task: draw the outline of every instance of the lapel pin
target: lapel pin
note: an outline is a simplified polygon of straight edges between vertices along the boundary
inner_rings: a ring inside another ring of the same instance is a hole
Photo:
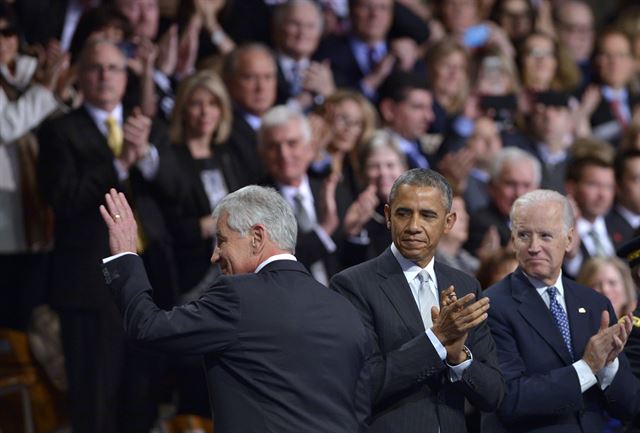
[[[580,307],[578,310],[579,313],[584,313],[582,314],[586,313],[586,309],[584,307]]]

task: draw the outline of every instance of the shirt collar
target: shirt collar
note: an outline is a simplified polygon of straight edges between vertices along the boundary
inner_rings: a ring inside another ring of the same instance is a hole
[[[628,92],[626,88],[617,89],[613,89],[613,88],[607,85],[602,85],[602,95],[607,101],[618,100],[625,103],[628,99]]]
[[[523,271],[523,273],[525,276],[534,287],[541,296],[549,287],[556,287],[559,295],[564,299],[564,289],[562,281],[562,271],[561,271],[556,281],[551,285],[547,285],[543,282],[535,278],[528,275]]]
[[[578,234],[581,238],[588,235],[592,229],[596,231],[599,235],[608,235],[605,222],[603,216],[598,216],[593,223],[590,222],[583,218],[579,218],[576,222],[576,229]]]
[[[90,116],[98,128],[102,133],[106,135],[107,131],[106,121],[108,117],[113,117],[117,121],[119,125],[123,125],[123,109],[121,104],[119,104],[110,112],[101,109],[85,101],[84,106]]]
[[[259,264],[256,268],[254,272],[254,273],[258,273],[260,271],[265,267],[272,262],[279,260],[286,260],[297,261],[296,257],[291,254],[287,253],[282,253],[284,254],[279,254],[271,256]]]
[[[418,265],[412,261],[404,257],[397,248],[393,242],[391,246],[391,251],[394,256],[400,265],[404,275],[408,283],[411,284],[412,282],[422,270],[426,270],[430,276],[433,282],[437,285],[437,281],[435,276],[434,263],[434,258],[432,258],[425,268],[422,268]]]
[[[622,217],[628,222],[631,227],[635,229],[640,227],[640,215],[634,213],[628,209],[617,203],[616,208]]]
[[[300,194],[304,202],[311,201],[313,204],[313,196],[309,182],[308,177],[305,173],[301,181],[301,184],[297,187],[278,183],[277,185],[282,195],[289,204],[292,205],[295,203],[294,198],[296,194]]]
[[[254,131],[258,131],[260,129],[262,120],[261,117],[247,112],[243,110],[240,110],[243,118],[249,125]]]

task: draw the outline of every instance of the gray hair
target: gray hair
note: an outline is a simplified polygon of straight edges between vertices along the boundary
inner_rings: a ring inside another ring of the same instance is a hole
[[[415,186],[436,188],[440,190],[442,199],[443,205],[447,212],[450,212],[452,204],[453,195],[451,187],[445,178],[437,172],[430,169],[415,168],[407,171],[402,174],[397,178],[392,187],[389,196],[389,204],[391,205],[395,199],[398,193],[398,189],[403,185],[408,185]]]
[[[79,69],[85,69],[88,65],[89,60],[89,55],[93,52],[96,47],[103,45],[111,46],[119,55],[122,68],[126,68],[127,63],[126,56],[122,49],[115,43],[111,40],[103,38],[98,38],[100,39],[91,40],[86,43],[79,55],[77,62]]]
[[[520,208],[530,208],[533,206],[538,206],[542,207],[547,205],[550,203],[557,203],[561,205],[563,209],[563,227],[565,235],[574,225],[574,216],[573,209],[568,199],[558,192],[552,190],[538,189],[524,194],[514,201],[510,214],[510,220],[513,222],[517,220],[517,216]],[[512,230],[515,229],[515,224],[512,225]]]
[[[541,166],[539,161],[534,156],[527,152],[516,147],[505,147],[498,152],[490,169],[490,177],[492,181],[494,181],[500,178],[505,167],[508,163],[527,162],[532,165],[531,166],[534,172],[534,183],[536,187],[540,185],[541,177]]]
[[[218,218],[224,214],[228,215],[227,224],[229,228],[246,236],[252,227],[258,224],[263,224],[270,239],[279,249],[294,254],[295,250],[297,234],[297,222],[290,206],[275,189],[253,185],[249,185],[225,196],[217,205],[213,213],[213,217]]]
[[[277,71],[277,63],[273,51],[267,45],[257,42],[248,42],[239,45],[224,58],[222,69],[222,76],[224,81],[228,83],[237,77],[237,67],[238,59],[247,53],[254,51],[263,53],[271,59],[275,71]]]
[[[274,11],[272,22],[273,29],[281,29],[286,18],[288,18],[290,11],[295,7],[302,5],[308,5],[313,7],[316,12],[318,20],[318,29],[321,35],[322,34],[324,23],[322,12],[319,5],[315,1],[309,0],[289,0],[277,7]]]
[[[305,115],[299,110],[286,105],[278,105],[267,111],[262,117],[261,126],[258,132],[258,146],[263,146],[265,144],[265,134],[272,128],[284,125],[293,120],[298,121],[305,145],[309,145],[311,141],[311,128]]]
[[[402,150],[398,141],[395,135],[385,129],[379,129],[374,131],[370,138],[362,146],[359,152],[359,159],[360,167],[364,168],[368,159],[373,155],[382,150],[390,150],[396,154],[402,166],[406,169],[407,165],[407,159],[406,155]]]

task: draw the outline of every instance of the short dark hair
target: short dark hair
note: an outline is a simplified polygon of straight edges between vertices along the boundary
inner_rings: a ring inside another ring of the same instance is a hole
[[[592,166],[609,169],[613,169],[613,163],[600,155],[594,154],[590,154],[588,155],[580,156],[572,159],[568,167],[566,177],[567,181],[579,182],[582,178],[585,169]]]
[[[634,158],[640,158],[640,149],[629,149],[622,152],[617,155],[614,161],[614,170],[616,182],[621,181],[624,175],[626,167],[626,162]]]
[[[389,196],[389,205],[392,205],[398,193],[398,189],[403,185],[419,186],[436,188],[440,190],[444,206],[447,212],[450,212],[452,204],[453,196],[452,188],[444,177],[439,173],[430,169],[415,168],[407,171],[402,174],[397,178],[392,187]]]
[[[394,71],[387,77],[378,90],[379,98],[380,101],[388,98],[396,102],[401,102],[405,100],[411,90],[419,89],[428,91],[429,89],[426,77],[411,71]]]

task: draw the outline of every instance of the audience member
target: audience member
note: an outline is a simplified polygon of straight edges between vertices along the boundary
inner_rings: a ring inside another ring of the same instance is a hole
[[[632,280],[628,265],[623,261],[617,257],[593,257],[587,260],[582,267],[576,279],[578,283],[591,288],[608,298],[611,303],[617,318],[621,318],[629,314],[633,313],[637,305],[637,293]]]
[[[636,149],[632,149],[624,151],[620,150],[614,161],[614,169],[616,185],[616,201],[606,218],[608,224],[611,228],[612,233],[611,237],[613,242],[616,247],[620,247],[621,244],[632,238],[638,229],[640,229],[640,150]]]
[[[147,353],[127,347],[116,306],[104,283],[102,273],[95,263],[108,254],[108,235],[95,209],[110,188],[126,191],[134,202],[140,225],[138,243],[156,290],[154,296],[161,306],[168,307],[175,301],[176,281],[169,243],[169,234],[162,223],[160,205],[177,200],[179,193],[175,166],[165,133],[137,109],[127,113],[121,103],[126,84],[126,58],[119,48],[110,41],[98,40],[88,44],[78,60],[78,85],[84,96],[83,106],[47,123],[39,130],[40,152],[38,165],[39,185],[46,201],[52,206],[55,216],[55,248],[53,252],[50,301],[60,314],[71,405],[73,432],[139,432],[151,428],[156,417],[155,397],[150,388],[154,382],[153,375],[161,363]]]

